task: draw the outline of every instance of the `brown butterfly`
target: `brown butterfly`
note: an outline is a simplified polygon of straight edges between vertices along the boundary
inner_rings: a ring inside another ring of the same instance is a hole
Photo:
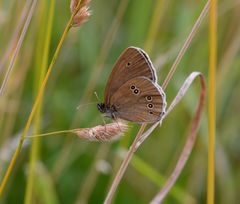
[[[148,56],[142,49],[135,47],[128,47],[121,55],[115,64],[109,78],[105,89],[105,93],[104,102],[97,105],[99,111],[104,114],[108,117],[115,119],[120,118],[129,121],[140,123],[152,123],[161,120],[161,119],[165,112],[166,103],[165,94],[162,89],[157,83],[157,79],[156,72]]]

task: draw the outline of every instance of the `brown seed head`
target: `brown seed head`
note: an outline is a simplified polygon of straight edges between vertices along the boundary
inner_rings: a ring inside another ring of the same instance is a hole
[[[90,10],[89,9],[89,4],[91,0],[82,0],[80,6],[79,10],[78,11],[74,17],[73,20],[72,26],[74,27],[78,27],[88,20],[88,19],[91,14]],[[71,0],[70,7],[71,13],[74,13],[76,8],[79,1],[80,0]]]
[[[121,137],[126,130],[127,130],[128,126],[122,122],[114,122],[116,123],[112,123],[104,125],[100,125],[90,128],[78,129],[73,131],[73,133],[77,134],[80,138],[85,139],[92,141],[112,141],[117,139]]]

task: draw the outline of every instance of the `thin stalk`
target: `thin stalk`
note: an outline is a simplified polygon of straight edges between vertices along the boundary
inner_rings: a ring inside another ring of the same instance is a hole
[[[155,6],[154,12],[152,18],[151,24],[150,25],[148,34],[147,39],[145,43],[145,44],[144,48],[147,53],[151,53],[154,46],[154,43],[157,36],[158,30],[161,24],[160,25],[164,12],[164,11],[168,3],[168,1],[164,0],[158,0]]]
[[[19,69],[15,72],[13,77],[12,78],[10,83],[12,83],[10,87],[9,85],[8,93],[3,97],[5,98],[5,102],[1,104],[2,111],[3,110],[11,110],[11,113],[9,114],[4,113],[0,114],[0,123],[1,135],[0,146],[6,141],[8,136],[12,135],[12,134],[16,120],[16,116],[19,110],[19,106],[21,102],[21,98],[23,90],[24,82],[29,66],[31,62],[32,52],[32,47],[31,47],[27,49],[29,50],[28,51],[27,55],[25,54],[21,57],[22,63],[19,64]],[[17,76],[17,81],[15,77],[15,76]],[[6,98],[8,98],[9,96],[10,100]]]
[[[173,109],[180,101],[195,79],[198,77],[200,78],[201,90],[200,96],[198,102],[197,108],[193,118],[191,122],[191,127],[189,132],[188,133],[187,139],[184,146],[177,163],[173,171],[169,177],[159,193],[154,197],[150,203],[151,204],[160,204],[166,196],[167,194],[174,185],[179,176],[183,169],[191,153],[197,137],[197,133],[200,122],[201,117],[204,109],[204,106],[206,94],[206,87],[204,77],[201,73],[197,72],[192,72],[189,76],[185,81],[166,112],[165,118]],[[146,134],[148,135],[152,132],[151,131]],[[149,128],[148,131],[150,130]]]
[[[208,0],[200,15],[199,16],[194,25],[186,40],[183,45],[170,70],[164,81],[162,86],[163,90],[165,90],[168,84],[176,70],[177,66],[180,62],[187,49],[192,41],[193,38],[198,30],[200,25],[201,25],[202,21],[208,12],[209,8],[210,0]]]
[[[89,202],[89,198],[94,189],[95,188],[98,177],[101,172],[97,169],[97,165],[100,160],[105,160],[108,155],[109,155],[110,145],[102,144],[101,144],[96,153],[96,158],[95,156],[94,161],[91,166],[89,170],[88,171],[88,175],[87,173],[85,181],[81,186],[81,188],[85,190],[80,191],[80,192],[77,199],[76,200],[75,204],[80,204],[87,203]]]
[[[19,143],[15,152],[8,167],[7,171],[0,186],[0,195],[2,194],[8,180],[15,164],[17,158],[19,154],[23,144],[24,139],[31,124],[32,120],[40,101],[42,97],[48,80],[51,73],[56,60],[58,56],[60,50],[67,35],[67,34],[71,27],[73,20],[74,17],[78,11],[80,7],[81,0],[78,3],[78,4],[75,11],[71,16],[63,33],[59,43],[56,49],[51,62],[49,66],[48,70],[44,78],[43,83],[42,83],[35,101],[32,108],[31,112],[28,118],[27,122],[20,139]]]
[[[119,184],[124,173],[125,172],[128,165],[133,155],[136,150],[136,148],[135,148],[139,139],[142,135],[147,125],[145,124],[143,124],[140,128],[137,135],[134,140],[131,147],[130,148],[124,160],[121,165],[117,174],[114,180],[106,198],[104,202],[104,204],[110,204],[114,193],[115,192],[117,187]]]
[[[1,97],[8,81],[10,75],[14,66],[18,55],[24,39],[28,28],[32,18],[33,14],[34,11],[36,6],[37,0],[34,0],[29,11],[27,18],[22,31],[16,47],[14,51],[14,53],[12,57],[8,68],[7,69],[6,76],[5,74],[4,79],[1,86],[0,91],[0,95]]]
[[[46,31],[45,27],[46,27],[46,15],[46,8],[45,1],[42,1],[38,3],[37,20],[33,23],[38,26],[42,28],[37,34],[37,41],[35,50],[36,54],[34,70],[34,96],[35,98],[41,82],[43,79],[43,75],[46,71],[46,67],[42,67],[42,58],[43,52],[44,36]],[[33,199],[35,190],[34,189],[34,181],[36,177],[36,164],[39,158],[39,156],[40,142],[38,138],[32,140],[30,150],[30,156],[28,164],[28,169],[26,179],[27,181],[25,191],[24,203],[27,204],[31,203]],[[41,107],[42,99],[36,111],[35,118],[34,116],[33,123],[33,134],[37,134],[40,130],[41,122]]]
[[[39,49],[38,54],[39,58],[41,56],[43,52],[43,57],[40,61],[41,66],[38,63],[36,70],[36,75],[37,79],[35,80],[39,83],[36,83],[36,93],[38,91],[45,74],[47,67],[48,57],[49,55],[50,39],[52,31],[53,18],[54,14],[55,4],[55,0],[51,0],[50,7],[49,12],[48,12],[44,14],[44,13],[46,9],[46,1],[42,1],[41,3],[42,7],[42,13],[45,17],[42,24],[40,21],[41,26],[45,27],[45,26],[47,22],[47,29],[40,33],[39,39],[39,43],[44,43],[44,47],[43,49]],[[37,161],[39,156],[40,142],[40,138],[36,139],[34,139],[32,143],[31,150],[29,166],[29,173],[28,177],[26,190],[25,195],[25,204],[29,204],[32,203],[33,190],[33,185],[35,176],[35,172]],[[39,103],[39,105],[36,112],[36,116],[34,122],[34,133],[38,133],[40,129],[41,125],[42,102],[42,98]],[[47,18],[47,14],[48,16],[48,21]]]
[[[217,8],[217,0],[211,0],[210,5],[209,27],[209,89],[208,110],[208,164],[208,171],[207,192],[207,203],[209,204],[213,204],[214,202],[214,192],[215,170],[215,125],[216,105],[215,94],[216,90],[215,86],[216,82],[215,75],[217,56],[217,21],[216,16],[217,16],[216,12]]]
[[[0,62],[0,73],[2,72],[5,65],[8,59],[11,54],[11,53],[14,48],[15,44],[17,41],[18,36],[24,24],[26,16],[27,16],[29,9],[29,8],[31,5],[31,0],[27,0],[19,18],[19,20],[15,29],[13,32],[12,38],[11,39],[7,46],[7,49],[2,58]]]
[[[53,135],[59,136],[57,135],[65,133],[64,134],[72,133],[76,130],[80,130],[78,129],[72,129],[70,130],[64,130],[51,132],[39,134],[37,134],[29,136],[25,136],[25,139],[29,139],[27,138],[31,139],[35,138],[48,136]]]
[[[130,164],[137,172],[145,177],[151,182],[157,186],[158,188],[162,188],[162,187],[166,181],[166,177],[158,172],[158,170],[153,167],[146,161],[145,161],[139,157],[135,154],[132,159],[131,163]],[[179,185],[175,184],[172,188],[170,192],[169,191],[169,196],[171,196],[171,200],[172,199],[176,200],[175,203],[190,203],[192,204],[197,203],[196,198],[192,197],[194,196],[190,194],[191,193],[181,189],[183,188]],[[120,155],[119,155],[120,157],[122,156]]]

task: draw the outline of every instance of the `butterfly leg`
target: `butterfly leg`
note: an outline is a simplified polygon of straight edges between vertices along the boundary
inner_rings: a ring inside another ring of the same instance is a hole
[[[103,115],[101,113],[101,117],[103,121],[105,129],[105,133],[106,131],[106,122]]]
[[[104,118],[103,114],[100,113],[101,117],[105,127],[105,132],[106,130],[106,122]]]
[[[112,119],[116,122],[118,127],[121,133],[123,131],[120,126],[117,119],[116,115],[113,113],[111,113],[112,117]]]

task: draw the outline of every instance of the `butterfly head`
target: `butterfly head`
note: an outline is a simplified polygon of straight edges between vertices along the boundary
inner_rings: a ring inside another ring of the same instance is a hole
[[[97,106],[98,110],[102,113],[103,113],[105,117],[107,117],[115,119],[116,117],[115,113],[116,114],[117,113],[115,107],[113,106],[110,107],[110,106],[103,103],[98,103]]]

